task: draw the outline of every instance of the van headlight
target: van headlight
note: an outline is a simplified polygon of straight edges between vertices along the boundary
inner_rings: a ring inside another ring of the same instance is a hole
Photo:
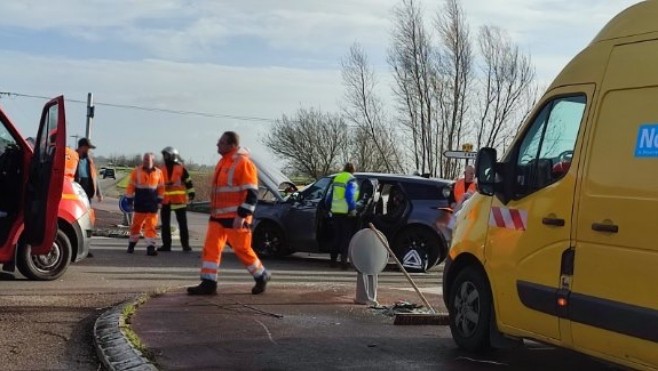
[[[88,197],[81,185],[76,182],[72,182],[72,185],[75,193],[83,204],[84,204],[87,209],[89,209],[90,205]]]

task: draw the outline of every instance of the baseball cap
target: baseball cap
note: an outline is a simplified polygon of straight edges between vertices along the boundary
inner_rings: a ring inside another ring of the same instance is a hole
[[[85,146],[87,146],[92,149],[96,148],[90,141],[88,138],[81,138],[78,142],[78,148]]]

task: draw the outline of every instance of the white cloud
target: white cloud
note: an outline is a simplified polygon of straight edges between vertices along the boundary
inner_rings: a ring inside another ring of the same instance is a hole
[[[251,68],[227,67],[209,64],[178,63],[155,60],[124,62],[101,60],[84,61],[61,58],[43,58],[14,53],[0,52],[0,58],[5,61],[0,76],[5,90],[51,96],[63,93],[66,97],[84,100],[88,91],[93,91],[96,101],[180,110],[273,118],[279,118],[283,112],[292,113],[301,106],[314,106],[329,110],[337,110],[337,100],[342,94],[339,71],[309,71],[280,68]],[[214,147],[218,136],[223,130],[234,129],[243,134],[245,144],[263,155],[267,155],[258,137],[267,131],[269,123],[240,121],[229,119],[144,112],[98,106],[92,132],[100,154],[125,152],[137,153],[149,150],[157,151],[167,145],[177,145],[184,156],[191,156],[199,161],[210,162],[215,158]],[[19,115],[17,120],[26,136],[34,131],[42,102],[24,98],[4,99],[0,102],[11,116]],[[68,103],[69,134],[84,134],[84,105]]]
[[[63,92],[70,98],[85,99],[88,91],[94,92],[97,101],[196,111],[276,118],[283,113],[292,113],[300,106],[318,106],[326,110],[336,110],[343,93],[338,63],[354,39],[362,42],[368,50],[386,51],[390,35],[392,8],[399,0],[342,0],[333,2],[297,0],[266,1],[250,0],[215,1],[211,0],[75,0],[49,1],[26,0],[0,2],[3,26],[58,33],[103,44],[108,41],[134,45],[146,51],[142,60],[118,61],[107,59],[74,60],[68,57],[0,51],[2,89],[41,95],[56,95]],[[463,5],[474,32],[483,24],[495,24],[508,31],[523,48],[532,54],[541,82],[546,85],[572,56],[587,45],[608,19],[636,0],[601,1],[597,0],[463,0]],[[216,159],[214,143],[222,130],[235,129],[242,133],[246,144],[258,152],[266,153],[258,139],[266,130],[268,124],[115,109],[99,106],[93,132],[100,153],[157,151],[165,145],[176,145],[184,155],[208,163]],[[313,70],[271,67],[268,60],[258,61],[262,67],[232,67],[197,62],[210,53],[232,53],[236,45],[228,42],[245,36],[275,50],[282,50],[281,59],[288,58],[285,53],[296,52],[296,58],[305,62],[316,61],[318,66],[331,66],[331,69]],[[0,103],[25,127],[26,135],[31,135],[39,114],[41,102],[22,98],[2,99]],[[68,104],[70,134],[82,134],[84,130],[84,105]],[[427,20],[432,22],[443,1],[422,1]],[[379,72],[381,95],[390,98],[390,74]],[[386,66],[382,58],[371,61],[379,66]]]
[[[249,36],[258,38],[274,49],[320,52],[329,48],[343,48],[355,40],[384,47],[386,40],[386,31],[391,7],[395,4],[394,0],[377,1],[369,0],[327,2],[295,0],[270,2],[265,6],[262,1],[214,1],[156,0],[134,1],[127,0],[103,1],[67,0],[55,2],[33,1],[0,3],[0,12],[3,16],[3,25],[38,30],[54,30],[87,40],[111,40],[139,46],[153,53],[154,57],[162,57],[188,60],[223,44],[232,37]]]

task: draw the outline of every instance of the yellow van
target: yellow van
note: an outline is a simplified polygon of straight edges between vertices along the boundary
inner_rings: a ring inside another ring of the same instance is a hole
[[[458,214],[443,279],[444,299],[449,309],[452,335],[458,345],[472,351],[507,345],[510,339],[528,338],[572,349],[634,368],[658,369],[658,0],[649,0],[628,8],[610,21],[587,47],[564,68],[538,103],[507,153],[498,161],[495,149],[485,147],[479,151],[476,163],[478,193],[469,199]]]

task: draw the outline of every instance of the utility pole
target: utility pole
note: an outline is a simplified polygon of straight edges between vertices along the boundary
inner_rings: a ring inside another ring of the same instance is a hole
[[[93,121],[95,108],[93,104],[93,95],[90,91],[88,94],[87,101],[87,105],[86,126],[86,137],[91,140],[91,125]]]

